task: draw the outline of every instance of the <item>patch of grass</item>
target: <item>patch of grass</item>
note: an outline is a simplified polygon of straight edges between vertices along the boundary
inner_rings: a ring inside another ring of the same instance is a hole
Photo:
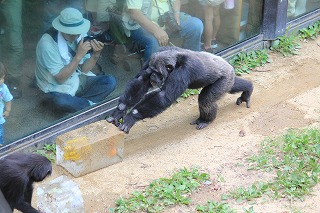
[[[41,155],[45,157],[50,160],[50,161],[54,163],[55,162],[56,154],[56,144],[54,143],[52,144],[44,144],[42,148],[35,151],[36,153]]]
[[[271,62],[271,60],[266,49],[262,49],[264,50],[258,50],[247,52],[241,52],[236,55],[231,59],[230,58],[229,63],[235,68],[235,72],[237,75],[241,75],[245,73],[249,73],[256,67],[265,65],[267,63]]]
[[[315,22],[315,23],[311,25],[306,28],[301,29],[299,30],[299,34],[300,38],[305,39],[315,39],[319,36],[320,28],[320,21],[319,21]]]
[[[230,205],[229,204],[224,202],[209,201],[205,204],[207,205],[198,205],[197,204],[196,209],[198,212],[209,213],[234,213],[237,211],[233,209],[232,209]]]
[[[250,201],[256,198],[260,198],[264,194],[270,189],[268,184],[260,182],[250,186],[246,189],[242,187],[240,187],[235,190],[230,192],[230,196],[234,199],[235,199],[239,202],[243,202],[241,201],[246,200]]]
[[[248,158],[248,161],[252,164],[248,169],[262,170],[270,172],[275,172],[276,176],[273,181],[266,183],[262,183],[254,184],[246,189],[242,188],[239,188],[231,192],[228,196],[238,200],[251,200],[260,197],[264,194],[266,194],[274,198],[287,198],[290,200],[294,200],[298,199],[303,200],[304,196],[311,193],[313,186],[320,182],[320,142],[320,129],[309,129],[297,130],[291,129],[282,137],[278,137],[273,139],[269,139],[263,142],[259,155],[255,155]]]
[[[197,189],[205,180],[209,180],[209,175],[205,173],[200,173],[198,169],[194,168],[189,171],[185,168],[175,173],[169,178],[161,178],[154,181],[143,191],[134,191],[127,199],[120,197],[116,202],[117,207],[109,210],[112,212],[122,213],[137,212],[159,212],[168,206],[182,204],[186,205],[190,203],[190,196],[191,192]]]
[[[279,52],[280,53],[285,57],[289,56],[296,55],[298,54],[298,50],[302,48],[301,47],[298,41],[300,37],[294,32],[293,31],[290,35],[288,32],[284,35],[283,36],[279,36],[276,40],[272,42],[270,49],[273,51]]]
[[[181,96],[181,97],[186,99],[187,98],[193,95],[197,95],[200,94],[201,89],[187,89]]]

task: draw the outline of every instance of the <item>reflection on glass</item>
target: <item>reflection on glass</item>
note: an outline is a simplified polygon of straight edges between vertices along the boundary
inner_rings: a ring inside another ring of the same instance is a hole
[[[122,10],[127,1],[136,4],[140,2],[135,0],[46,0],[42,1],[24,0],[9,0],[4,2],[12,5],[0,4],[0,59],[8,69],[7,77],[16,72],[21,84],[15,88],[21,88],[22,94],[20,98],[14,98],[12,104],[12,110],[5,125],[4,134],[4,142],[7,144],[50,126],[79,112],[66,114],[58,113],[53,109],[53,104],[49,102],[43,91],[45,90],[39,83],[39,75],[36,79],[35,71],[38,65],[35,61],[48,60],[41,51],[36,55],[37,44],[42,38],[44,33],[51,27],[51,23],[65,7],[72,7],[82,12],[84,18],[90,20],[91,24],[88,34],[95,36],[102,36],[106,42],[96,65],[91,71],[98,76],[104,76],[111,75],[115,77],[117,83],[113,92],[109,94],[105,100],[110,100],[120,95],[124,89],[127,81],[134,77],[140,69],[142,64],[157,48],[146,49],[147,45],[139,40],[145,31],[138,25],[138,32],[128,28],[127,24],[134,14],[128,10]],[[201,0],[157,0],[158,6],[155,4],[155,0],[151,0],[151,14],[146,14],[144,18],[152,20],[160,33],[153,34],[153,38],[156,42],[156,47],[160,46],[159,35],[168,35],[171,43],[166,40],[163,44],[175,45],[195,50],[200,50],[201,45],[205,44],[213,49],[211,52],[216,53],[244,40],[260,33],[263,0],[212,0],[209,6]],[[167,11],[173,12],[174,19],[179,23],[183,33],[177,36],[167,31],[165,22],[161,28],[158,19]],[[196,30],[194,41],[188,41],[187,31],[191,29]],[[15,16],[15,22],[8,21],[9,14]],[[11,33],[10,29],[15,29],[16,34]],[[308,8],[308,0],[305,8]],[[90,105],[81,111],[88,109]],[[200,34],[203,28],[204,33]],[[9,59],[14,59],[11,63]],[[11,56],[12,52],[16,55]],[[56,62],[63,59],[59,58]]]
[[[289,21],[293,19],[303,15],[307,13],[317,9],[320,8],[320,0],[288,0],[287,16]]]

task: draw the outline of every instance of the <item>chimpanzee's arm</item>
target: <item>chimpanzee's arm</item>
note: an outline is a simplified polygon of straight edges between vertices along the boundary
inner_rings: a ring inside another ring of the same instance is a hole
[[[119,128],[126,133],[129,133],[130,129],[136,122],[145,118],[150,118],[155,116],[159,114],[169,107],[173,102],[177,100],[177,98],[181,96],[184,91],[188,88],[189,80],[183,79],[181,70],[177,70],[171,73],[168,77],[165,83],[162,88],[162,91],[155,94],[147,98],[145,98],[134,107],[128,114],[123,117],[123,123],[119,125]]]
[[[29,181],[29,182],[26,188],[24,196],[24,200],[29,203],[31,204],[33,189],[33,185],[32,185],[33,183]]]
[[[15,208],[20,211],[24,213],[41,213],[41,212],[32,207],[29,203],[23,200],[19,199],[19,201],[16,205]]]
[[[24,213],[39,213],[41,212],[37,210],[31,206],[31,202],[32,194],[30,194],[30,185],[32,188],[32,182],[29,182],[29,178],[25,175],[18,178],[16,178],[14,186],[9,186],[12,187],[10,194],[11,194],[15,197],[13,198],[7,198],[8,203],[16,209]]]
[[[119,124],[119,121],[126,113],[128,109],[129,109],[138,103],[147,92],[150,86],[149,85],[149,81],[147,81],[141,78],[142,77],[139,77],[132,79],[127,85],[124,93],[120,96],[117,108],[116,108],[111,117],[107,118],[108,123],[112,123],[116,126],[120,125]]]

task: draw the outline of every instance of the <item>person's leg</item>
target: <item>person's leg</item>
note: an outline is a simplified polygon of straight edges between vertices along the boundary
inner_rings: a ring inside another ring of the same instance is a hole
[[[180,15],[180,22],[181,30],[180,35],[183,39],[183,48],[189,49],[195,51],[199,51],[201,50],[200,45],[201,47],[201,38],[203,30],[203,24],[201,20],[199,18],[193,17],[185,13],[181,12]]]
[[[150,59],[151,55],[159,49],[159,44],[157,39],[151,34],[145,30],[141,27],[140,28],[136,30],[133,30],[129,33],[131,33],[131,36],[130,36],[133,40],[134,41],[145,48],[144,53],[144,61],[146,61]]]
[[[220,5],[216,5],[218,6],[213,6],[213,27],[212,38],[213,42],[211,42],[211,44],[213,48],[217,47],[216,38],[217,34],[219,30],[221,21],[220,18]]]
[[[4,136],[3,132],[4,132],[3,124],[0,124],[0,148],[4,143],[4,139],[3,141]]]
[[[213,8],[214,7],[206,5],[208,6],[204,6],[204,49],[210,49],[211,47],[211,42],[213,35]]]
[[[5,30],[8,40],[9,51],[7,51],[8,64],[7,69],[8,71],[7,76],[8,80],[8,84],[19,88],[22,75],[23,49],[22,32],[22,21],[21,17],[22,7],[22,0],[11,0],[9,1],[5,1],[0,7],[3,14],[6,22],[6,26]]]
[[[75,96],[72,96],[68,94],[66,94],[55,92],[51,92],[46,94],[47,102],[53,106],[55,110],[56,110],[60,112],[65,112],[72,113],[83,109],[89,106],[90,106],[90,104],[88,100],[84,98]]]
[[[88,76],[83,90],[75,95],[79,97],[84,98],[91,101],[95,103],[99,102],[103,100],[115,89],[116,85],[116,79],[111,75],[105,75],[100,76]]]
[[[288,0],[287,16],[289,17],[293,17],[295,16],[295,12],[296,4],[297,0]]]

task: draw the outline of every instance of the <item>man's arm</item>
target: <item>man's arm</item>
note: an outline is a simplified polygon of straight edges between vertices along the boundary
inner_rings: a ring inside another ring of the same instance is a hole
[[[158,41],[160,46],[163,46],[168,44],[169,38],[167,33],[160,27],[154,23],[148,18],[144,15],[143,15],[141,11],[137,9],[128,9],[128,12],[131,18],[135,21],[142,27],[149,32],[153,34]]]
[[[81,67],[81,71],[85,73],[86,73],[93,69],[97,62],[104,47],[104,43],[101,42],[94,39],[95,40],[90,41],[90,46],[91,44],[92,50],[91,57],[84,62]]]
[[[178,24],[179,26],[180,24],[180,14],[181,4],[180,0],[175,0],[173,4],[174,16]]]
[[[11,110],[12,102],[10,101],[6,102],[5,103],[5,111],[3,113],[3,117],[5,118],[9,117]]]
[[[79,43],[76,53],[76,55],[72,58],[71,62],[62,68],[58,74],[54,76],[57,81],[62,84],[63,83],[75,72],[81,60],[91,48],[91,44],[88,42],[83,42],[83,38]]]

